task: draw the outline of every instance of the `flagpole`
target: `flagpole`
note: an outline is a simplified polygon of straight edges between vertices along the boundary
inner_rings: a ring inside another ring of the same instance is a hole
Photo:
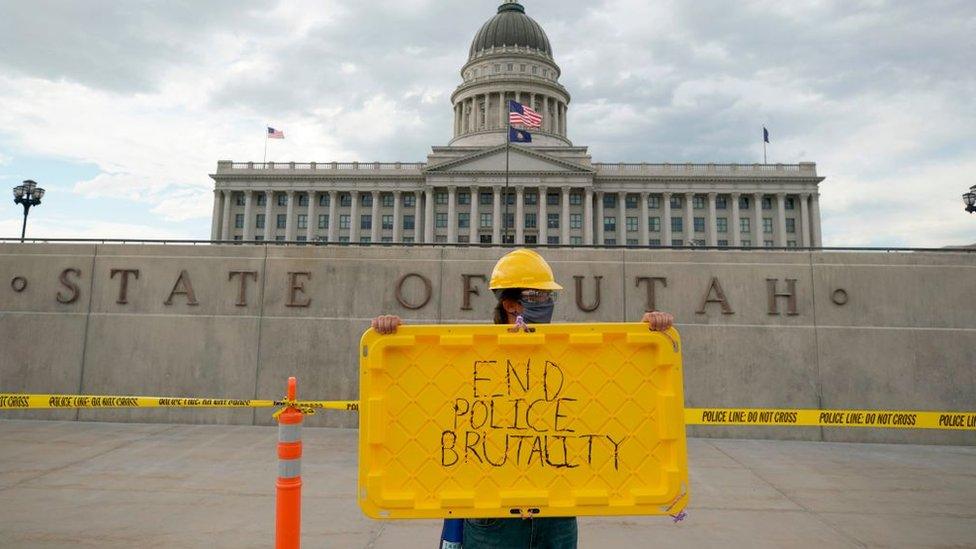
[[[507,243],[509,235],[508,215],[509,213],[509,161],[511,138],[511,103],[508,106],[509,115],[507,125],[507,129],[505,137],[506,143],[506,159],[505,182],[505,206],[504,223],[503,225],[505,229],[503,243]]]
[[[263,163],[266,164],[267,152],[269,138],[268,135],[268,129],[271,125],[266,125],[265,134],[266,140],[265,138],[264,150],[264,154]]]

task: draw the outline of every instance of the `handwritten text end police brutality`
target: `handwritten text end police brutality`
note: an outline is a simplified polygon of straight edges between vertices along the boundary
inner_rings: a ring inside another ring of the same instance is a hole
[[[628,435],[621,432],[591,432],[584,429],[578,415],[584,411],[589,415],[587,424],[608,424],[609,414],[603,406],[589,406],[576,395],[569,394],[564,372],[556,362],[533,360],[474,361],[470,371],[471,392],[456,397],[451,405],[452,420],[440,434],[441,464],[445,469],[475,464],[499,467],[514,465],[520,468],[573,468],[582,467],[603,468],[608,461],[619,471],[622,447]],[[592,414],[600,415],[600,419],[593,419]]]

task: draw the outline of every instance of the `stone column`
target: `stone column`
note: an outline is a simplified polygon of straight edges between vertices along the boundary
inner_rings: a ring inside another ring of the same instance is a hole
[[[672,193],[668,192],[662,193],[662,220],[661,224],[662,234],[662,246],[667,247],[672,246],[672,240],[673,242],[671,219],[672,215],[671,210],[671,199]]]
[[[214,199],[212,217],[211,241],[216,241],[220,239],[220,232],[222,224],[221,216],[222,214],[222,191],[214,190]]]
[[[627,235],[628,233],[626,223],[627,212],[626,203],[626,192],[618,192],[617,203],[617,219],[617,240],[618,246],[627,246]]]
[[[222,229],[218,240],[232,240],[230,219],[231,215],[231,208],[233,193],[232,191],[223,191],[223,202],[222,225]]]
[[[470,190],[471,195],[469,229],[469,244],[474,244],[479,242],[479,232],[478,230],[480,221],[479,216],[479,211],[480,199],[479,192],[480,190],[478,186],[472,186]]]
[[[254,230],[255,224],[253,206],[254,208],[254,196],[252,191],[245,191],[245,201],[244,226],[243,241],[254,241]]]
[[[561,245],[569,245],[571,240],[570,235],[570,195],[571,191],[570,187],[563,187],[561,197],[561,206],[560,227],[561,231],[560,242]]]
[[[604,246],[606,241],[605,236],[605,228],[604,219],[605,215],[604,206],[604,194],[601,190],[596,192],[596,244],[599,246]]]
[[[435,230],[434,201],[434,188],[431,187],[425,190],[425,217],[424,222],[425,232],[424,243],[434,243]]]
[[[763,214],[762,204],[764,193],[755,193],[753,196],[754,205],[753,209],[754,213],[754,223],[752,228],[754,235],[754,246],[760,248],[764,247]]]
[[[717,221],[717,209],[716,202],[718,193],[712,192],[708,194],[708,207],[707,230],[707,245],[714,247],[718,246]]]
[[[538,194],[539,198],[538,203],[538,224],[538,236],[537,240],[539,245],[548,245],[548,230],[547,213],[548,215],[547,199],[548,189],[544,187],[538,187]]]
[[[786,247],[787,242],[786,237],[786,225],[785,202],[785,193],[777,193],[777,210],[776,243],[777,247]]]
[[[415,224],[414,233],[414,242],[419,243],[423,242],[424,230],[424,225],[422,212],[423,204],[423,192],[419,190],[413,192],[415,198],[414,217]]]
[[[810,194],[801,194],[799,197],[801,208],[801,227],[800,231],[802,236],[800,245],[805,248],[810,247],[811,241],[810,219],[808,202],[810,197]]]
[[[351,191],[350,230],[349,237],[350,243],[356,243],[360,242],[361,221],[359,210],[359,191]]]
[[[500,186],[493,186],[493,204],[492,243],[496,245],[502,243],[502,212],[501,199],[502,199]]]
[[[328,242],[333,243],[338,242],[339,238],[339,228],[338,209],[339,197],[338,192],[334,190],[330,190],[329,193],[330,200],[329,207]]]
[[[453,244],[457,243],[457,188],[451,185],[448,189],[448,217],[447,240],[448,243]]]
[[[640,194],[639,214],[640,240],[640,245],[645,248],[649,246],[650,237],[649,226],[649,214],[648,193],[643,191]]]
[[[583,240],[584,244],[590,246],[594,245],[594,218],[593,205],[594,195],[592,187],[587,187],[584,191],[584,196],[583,207],[584,205]]]
[[[306,240],[313,243],[316,239],[317,231],[317,207],[316,192],[310,190],[308,193],[307,218],[306,235]]]
[[[515,227],[516,231],[515,238],[515,243],[518,245],[524,245],[525,241],[524,240],[525,222],[524,215],[524,192],[525,188],[519,185],[516,189],[516,212]]]
[[[732,232],[731,247],[741,247],[742,243],[741,232],[741,222],[740,203],[741,193],[732,193],[730,198],[732,202],[732,214],[730,231]]]
[[[264,238],[267,242],[275,239],[273,237],[276,225],[273,220],[274,192],[270,190],[266,192],[265,221],[265,231]]]
[[[394,243],[402,243],[402,223],[401,219],[402,207],[402,191],[397,190],[393,192],[394,200],[393,227],[392,239]]]
[[[371,219],[371,233],[370,238],[372,243],[376,243],[381,241],[381,223],[380,216],[381,194],[379,191],[372,191],[371,194],[372,198]]]
[[[819,201],[819,193],[814,193],[811,198],[811,211],[812,223],[811,221],[812,235],[813,247],[818,248],[823,247],[822,236],[821,215]]]
[[[685,234],[685,246],[694,246],[694,237],[695,233],[694,222],[694,209],[693,209],[695,193],[685,193],[685,206],[684,210]]]
[[[295,191],[288,191],[287,194],[286,219],[286,232],[285,241],[292,242],[296,240],[296,218],[295,209],[296,195]]]
[[[507,117],[508,111],[507,106],[507,102],[505,98],[505,92],[499,92],[499,127],[504,129],[507,125]]]

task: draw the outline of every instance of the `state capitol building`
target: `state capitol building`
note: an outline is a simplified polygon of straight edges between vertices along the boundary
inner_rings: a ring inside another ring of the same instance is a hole
[[[447,146],[434,146],[426,162],[218,162],[211,236],[213,240],[366,243],[411,243],[641,246],[818,247],[822,246],[817,172],[815,163],[783,164],[593,163],[586,146],[573,145],[568,136],[570,93],[559,83],[561,72],[546,33],[516,0],[506,0],[474,36],[468,61],[461,69],[462,81],[452,95],[454,116],[453,137]],[[544,118],[542,128],[532,132],[533,143],[510,145],[507,164],[508,100],[514,100],[536,109]],[[506,164],[510,185],[506,193]]]

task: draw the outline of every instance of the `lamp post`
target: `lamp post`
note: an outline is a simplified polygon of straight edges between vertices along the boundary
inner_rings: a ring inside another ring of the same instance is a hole
[[[21,242],[23,243],[25,238],[27,218],[31,207],[40,205],[45,192],[44,188],[39,188],[36,182],[29,180],[25,180],[22,185],[13,188],[14,198],[14,203],[23,205],[24,211],[24,219],[22,229]]]
[[[969,191],[969,192],[963,195],[963,198],[966,205],[966,211],[970,213],[976,213],[976,185],[972,186]]]

